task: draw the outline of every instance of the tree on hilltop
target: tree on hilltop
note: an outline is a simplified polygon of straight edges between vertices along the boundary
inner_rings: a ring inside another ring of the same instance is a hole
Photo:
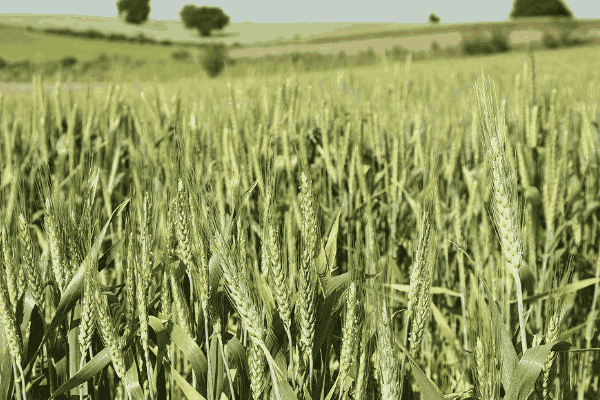
[[[118,0],[116,4],[119,16],[125,13],[125,22],[130,24],[139,25],[147,21],[151,10],[150,5],[150,0]]]
[[[435,14],[436,13],[431,13],[428,18],[428,23],[433,24],[439,24],[441,21],[440,17]]]
[[[512,18],[535,17],[565,17],[572,18],[573,14],[569,7],[561,0],[514,0],[512,9],[509,15]]]
[[[217,7],[204,6],[198,7],[192,4],[184,5],[179,13],[181,21],[186,28],[190,28],[197,29],[202,37],[206,37],[210,36],[212,30],[220,30],[230,23],[230,18],[221,8]]]

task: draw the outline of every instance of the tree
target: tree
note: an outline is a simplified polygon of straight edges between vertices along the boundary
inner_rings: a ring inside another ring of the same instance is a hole
[[[436,13],[431,13],[428,18],[428,23],[433,24],[439,24],[441,21],[440,17],[435,14]]]
[[[210,36],[212,30],[216,29],[219,30],[223,28],[230,23],[230,18],[221,8],[217,7],[204,6],[198,7],[192,4],[184,5],[179,13],[181,21],[186,28],[190,28],[197,29],[202,37],[206,37]]]
[[[118,14],[120,15],[125,14],[125,21],[130,24],[139,25],[147,21],[151,10],[150,5],[150,0],[118,0],[117,5]]]
[[[573,14],[569,7],[561,0],[514,0],[513,7],[509,15],[511,18],[534,17],[565,17],[572,18]]]

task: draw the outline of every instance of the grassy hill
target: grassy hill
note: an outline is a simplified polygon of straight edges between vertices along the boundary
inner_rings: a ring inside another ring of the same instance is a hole
[[[32,15],[0,14],[0,40],[2,44],[2,54],[0,60],[0,82],[31,82],[31,71],[40,71],[44,77],[53,77],[60,70],[77,81],[95,81],[120,80],[169,82],[182,77],[194,77],[203,72],[197,63],[206,55],[205,46],[221,43],[227,45],[231,66],[235,61],[236,67],[230,73],[240,76],[263,71],[267,74],[291,67],[304,71],[381,63],[383,52],[391,61],[402,61],[409,52],[417,52],[414,58],[448,57],[495,52],[497,45],[490,45],[491,40],[501,40],[514,49],[523,49],[529,44],[541,47],[545,35],[555,39],[557,46],[562,45],[561,38],[571,41],[596,41],[600,36],[600,20],[586,20],[558,21],[542,18],[514,21],[430,25],[426,24],[401,24],[315,23],[279,24],[237,23],[207,39],[198,37],[197,32],[185,29],[176,21],[161,21],[151,20],[139,27],[128,25],[116,18],[109,18],[69,15]],[[97,32],[117,38],[140,38],[139,43],[90,38],[89,32]],[[88,38],[46,33],[47,28],[66,30],[70,33],[87,34]],[[157,44],[146,43],[151,40]]]

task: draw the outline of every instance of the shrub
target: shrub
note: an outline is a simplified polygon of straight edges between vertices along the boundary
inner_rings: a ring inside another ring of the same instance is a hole
[[[295,52],[291,54],[291,57],[290,57],[293,64],[296,65],[301,58],[302,58],[302,54],[299,52]]]
[[[492,54],[496,51],[491,41],[479,38],[468,41],[464,41],[461,47],[461,53],[464,55],[473,55]]]
[[[402,59],[406,56],[408,55],[409,51],[405,48],[397,44],[396,44],[392,47],[391,54],[392,58],[397,61]]]
[[[110,41],[127,41],[128,39],[128,38],[125,34],[119,33],[112,33],[106,36],[106,38]]]
[[[430,52],[434,53],[439,51],[441,50],[441,46],[440,45],[436,40],[432,40],[430,46]]]
[[[555,36],[551,34],[544,34],[542,41],[543,48],[552,49],[560,47],[560,43],[559,40],[557,40]]]
[[[99,69],[103,71],[107,71],[110,67],[111,66],[110,59],[106,53],[101,53],[97,58],[91,61],[89,61],[83,64],[82,70],[85,71],[93,67],[97,69]]]
[[[141,44],[156,43],[156,40],[152,38],[147,36],[142,32],[139,32],[133,37],[129,39],[134,43]]]
[[[176,61],[187,61],[189,60],[191,56],[189,52],[186,50],[178,50],[171,53],[171,58]]]
[[[216,77],[221,73],[225,66],[227,57],[226,53],[225,46],[221,44],[222,45],[215,45],[208,48],[207,53],[203,61],[203,67],[210,77]]]
[[[85,37],[89,39],[101,39],[106,38],[106,35],[94,29],[89,29],[84,32],[83,31],[80,35]]]
[[[31,61],[27,59],[25,60],[20,61],[10,64],[11,69],[18,70],[25,70],[30,71],[33,65]]]
[[[61,67],[66,68],[72,67],[74,65],[78,63],[78,61],[76,57],[72,56],[66,56],[68,57],[63,57],[60,61],[60,63]]]
[[[7,67],[11,64],[9,62],[1,57],[0,58],[0,69],[2,69]]]
[[[165,39],[160,42],[160,44],[163,46],[172,46],[173,44],[173,42],[169,39]]]
[[[339,66],[346,67],[347,63],[347,58],[348,58],[346,53],[344,50],[340,50],[337,55],[336,58],[336,65]]]
[[[494,33],[491,39],[491,44],[497,53],[498,52],[507,52],[511,49],[510,45],[506,36],[500,33]]]
[[[585,40],[581,37],[574,35],[573,32],[569,32],[571,33],[563,33],[560,38],[560,44],[564,47],[568,47],[577,46],[585,44],[586,40]]]
[[[374,63],[376,59],[376,55],[374,50],[372,47],[368,47],[367,51],[363,51],[359,52],[358,60],[357,65],[368,65]]]

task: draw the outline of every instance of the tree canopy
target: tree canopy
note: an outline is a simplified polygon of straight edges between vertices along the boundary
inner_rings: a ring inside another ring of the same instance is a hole
[[[573,14],[569,7],[561,0],[514,0],[513,7],[509,15],[511,18],[534,17],[568,17],[572,18]]]
[[[186,28],[190,28],[197,29],[202,36],[205,37],[210,36],[212,30],[220,30],[230,23],[230,18],[221,8],[217,7],[204,6],[198,7],[189,3],[188,5],[183,6],[179,13],[181,21]]]
[[[130,24],[139,25],[147,21],[151,10],[150,5],[150,0],[118,0],[117,4],[118,15],[125,14],[125,21]]]
[[[436,13],[431,13],[428,18],[428,22],[431,24],[439,24],[441,21],[440,17],[435,14]]]

